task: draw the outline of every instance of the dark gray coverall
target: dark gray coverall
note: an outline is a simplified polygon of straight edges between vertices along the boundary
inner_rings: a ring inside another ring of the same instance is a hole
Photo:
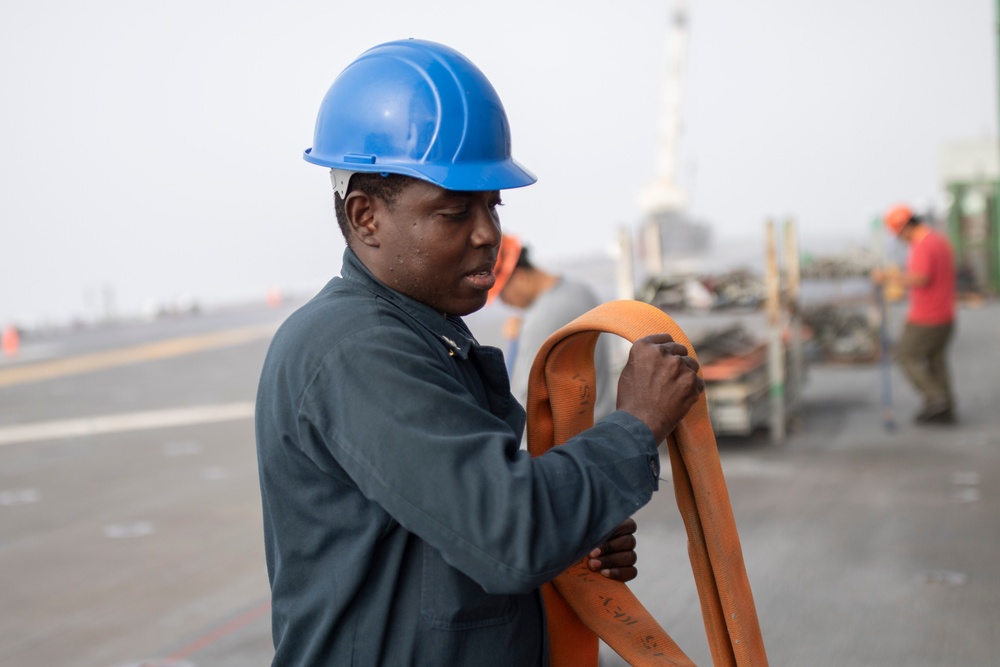
[[[380,284],[348,248],[341,274],[283,324],[272,341],[262,372],[256,408],[256,431],[268,573],[271,585],[274,664],[283,667],[331,665],[526,666],[547,664],[546,628],[539,587],[575,562],[651,498],[659,471],[657,447],[649,427],[628,413],[614,412],[589,431],[533,460],[519,446],[526,414],[511,395],[501,351],[477,344],[461,318],[447,317]]]

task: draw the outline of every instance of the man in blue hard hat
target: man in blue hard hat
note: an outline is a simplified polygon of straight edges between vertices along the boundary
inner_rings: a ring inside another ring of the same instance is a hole
[[[634,523],[629,518],[657,490],[658,447],[704,390],[694,360],[665,334],[636,341],[618,387],[618,410],[562,446],[534,459],[519,448],[526,413],[511,395],[502,352],[477,343],[461,318],[486,304],[501,236],[498,213],[502,190],[531,184],[536,178],[512,158],[505,110],[489,81],[466,57],[443,45],[414,39],[377,45],[354,60],[333,83],[321,106],[308,161],[331,168],[338,221],[347,241],[341,273],[282,325],[270,345],[258,388],[256,431],[268,573],[271,585],[274,665],[547,665],[545,614],[538,588],[584,556],[602,575],[626,581],[635,576]]]

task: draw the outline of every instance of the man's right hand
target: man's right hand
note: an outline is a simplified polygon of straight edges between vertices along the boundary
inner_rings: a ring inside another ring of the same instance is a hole
[[[619,378],[617,404],[618,409],[631,413],[649,426],[658,442],[666,438],[692,407],[704,390],[704,382],[697,374],[699,366],[696,360],[689,356],[686,347],[674,341],[668,333],[651,335],[635,341],[630,351],[628,361]]]

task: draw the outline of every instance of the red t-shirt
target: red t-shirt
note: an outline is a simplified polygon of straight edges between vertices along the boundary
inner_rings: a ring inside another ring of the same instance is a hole
[[[909,295],[910,307],[908,317],[909,322],[926,326],[934,326],[952,322],[955,315],[955,292],[956,274],[952,250],[948,240],[941,234],[933,230],[912,244],[907,263],[907,273],[928,276],[929,282],[923,287],[911,286]]]

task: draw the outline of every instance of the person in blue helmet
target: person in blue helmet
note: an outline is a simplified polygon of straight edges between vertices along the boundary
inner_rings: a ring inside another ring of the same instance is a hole
[[[510,131],[503,105],[489,81],[466,57],[448,47],[419,39],[382,43],[362,54],[337,77],[320,106],[313,143],[304,159],[331,169],[337,218],[347,242],[340,274],[282,324],[269,346],[259,382],[255,421],[267,567],[272,597],[273,664],[284,667],[342,665],[527,666],[548,664],[545,615],[539,587],[585,556],[592,570],[623,581],[635,577],[634,514],[657,490],[658,447],[704,390],[693,359],[665,333],[635,342],[618,386],[618,409],[564,445],[533,459],[519,447],[526,412],[512,397],[501,350],[478,344],[461,318],[486,305],[501,237],[498,209],[502,190],[533,184],[535,177],[511,157]]]

